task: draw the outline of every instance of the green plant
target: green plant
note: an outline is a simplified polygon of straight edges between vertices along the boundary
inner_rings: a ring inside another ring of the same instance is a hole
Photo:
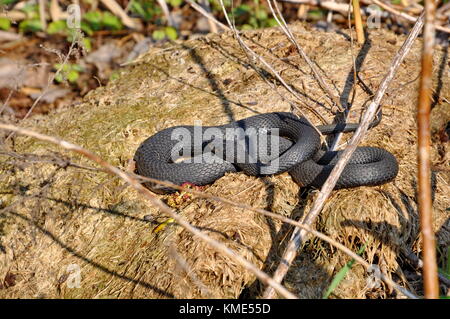
[[[173,7],[178,7],[182,4],[183,0],[166,0],[166,2],[167,2]]]
[[[330,285],[326,291],[323,296],[323,299],[327,299],[345,277],[347,273],[352,267],[355,262],[355,259],[352,259],[341,269],[339,271],[335,276],[332,281]],[[366,245],[363,245],[359,250],[357,253],[360,256],[365,251]]]
[[[9,5],[14,4],[19,1],[17,0],[0,0],[0,6],[5,6]]]
[[[276,26],[278,24],[274,18],[269,18],[268,9],[260,4],[259,0],[254,0],[252,6],[246,4],[242,4],[234,8],[229,15],[231,19],[234,18],[236,25],[241,26],[241,28],[245,30]]]
[[[54,65],[55,70],[56,69],[61,71],[55,76],[55,81],[59,82],[60,83],[65,81],[66,80],[70,82],[70,83],[74,83],[78,80],[79,76],[79,73],[84,71],[82,67],[80,66],[81,65],[68,63],[64,64],[62,64],[58,63]]]
[[[28,20],[24,20],[19,23],[19,31],[22,32],[26,33],[27,32],[33,32],[42,31],[43,29],[42,25],[39,19],[26,19]]]
[[[178,35],[176,29],[172,27],[164,27],[166,28],[155,30],[152,34],[152,38],[155,40],[162,40],[166,38],[173,40],[177,39]]]
[[[0,29],[3,30],[9,30],[9,29],[11,26],[11,21],[7,18],[0,17]]]
[[[50,34],[58,34],[65,35],[68,42],[72,42],[76,36],[77,30],[68,27],[65,20],[57,20],[59,21],[54,21],[49,24],[47,28],[47,33]],[[80,41],[86,50],[86,51],[90,51],[92,47],[91,40],[90,38],[86,37],[82,37]],[[92,35],[92,30],[88,29],[91,31],[89,33],[85,31],[88,35]],[[81,29],[84,31],[84,30],[81,25]]]
[[[158,16],[162,13],[161,8],[158,6],[156,1],[152,0],[131,0],[130,5],[130,11],[134,14],[148,22]]]
[[[96,10],[97,11],[91,11],[86,13],[83,17],[83,21],[80,27],[84,31],[89,35],[93,34],[93,31],[97,31],[105,29],[114,30],[120,30],[124,28],[119,18],[107,11],[104,12]]]

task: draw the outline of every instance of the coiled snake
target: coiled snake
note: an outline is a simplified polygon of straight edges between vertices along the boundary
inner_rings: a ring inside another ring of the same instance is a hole
[[[294,180],[303,186],[320,188],[330,173],[338,159],[341,151],[326,152],[321,150],[320,136],[305,118],[286,112],[275,112],[253,116],[221,126],[176,126],[165,129],[146,139],[138,148],[134,157],[138,174],[155,179],[169,181],[178,185],[188,182],[199,186],[210,184],[228,172],[243,171],[247,174],[256,176],[271,175],[288,171]],[[394,179],[398,172],[398,164],[396,158],[386,150],[375,147],[358,147],[347,164],[334,189],[356,187],[364,185],[379,185]],[[315,127],[324,135],[345,132],[355,131],[359,124],[333,124]],[[174,191],[170,188],[157,186],[147,181],[146,186],[155,191],[165,193]],[[379,119],[370,125],[372,127],[378,124],[381,119],[381,112]],[[177,157],[185,160],[177,161]]]

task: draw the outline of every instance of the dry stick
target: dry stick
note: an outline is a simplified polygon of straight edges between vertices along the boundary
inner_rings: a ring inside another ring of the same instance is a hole
[[[166,2],[164,1],[166,0],[157,0],[158,3],[162,9],[167,20],[169,26],[173,26],[175,25],[173,20]]]
[[[341,244],[330,237],[320,232],[313,229],[309,226],[305,224],[272,212],[263,209],[255,208],[255,207],[222,197],[217,196],[198,191],[171,183],[172,182],[163,181],[139,175],[132,173],[133,176],[145,182],[145,181],[154,183],[175,189],[179,191],[184,191],[199,197],[213,200],[246,210],[249,210],[265,216],[270,217],[303,229],[308,232],[332,245],[360,263],[365,267],[367,271],[371,270],[371,265],[344,245]],[[381,273],[379,279],[383,280],[388,285],[410,298],[416,299],[419,298],[404,288],[395,283],[392,279]]]
[[[267,0],[271,11],[274,17],[288,38],[294,45],[299,53],[311,69],[315,78],[319,85],[329,97],[337,108],[340,113],[345,109],[345,106],[341,106],[338,97],[330,88],[325,82],[321,76],[319,71],[316,65],[314,64],[306,53],[296,40],[288,26],[280,10],[276,1],[274,0]],[[272,1],[277,12],[278,16],[275,12],[272,6]]]
[[[52,21],[54,22],[66,18],[67,13],[63,13],[59,5],[58,0],[51,0],[50,7],[50,16]]]
[[[414,41],[422,29],[424,18],[424,13],[422,13],[404,43],[395,57],[386,75],[380,85],[373,100],[368,107],[358,128],[333,169],[330,175],[322,187],[310,211],[304,221],[307,225],[311,225],[318,216],[335,185],[339,177],[357,146],[365,135],[368,129],[369,125],[373,120],[378,112],[379,106],[382,99],[399,66],[409,51]],[[306,232],[296,227],[293,233],[290,241],[273,278],[280,284],[288,270],[290,265],[296,256],[297,251],[300,247],[306,236]],[[268,286],[264,294],[264,298],[275,298],[275,291]]]
[[[435,39],[434,17],[436,8],[433,0],[425,0],[425,23],[423,37],[423,46],[421,64],[421,74],[419,90],[417,122],[418,120],[418,204],[420,220],[423,250],[423,270],[424,292],[425,298],[435,299],[439,298],[439,285],[437,273],[436,251],[433,227],[431,186],[430,165],[430,145],[431,141],[430,132],[430,115],[432,92],[432,85],[433,50]]]
[[[139,29],[140,25],[130,18],[120,5],[114,0],[100,0],[112,13],[119,17],[124,25],[132,29]]]
[[[209,245],[219,251],[236,261],[249,271],[255,274],[264,284],[273,285],[274,289],[284,297],[292,299],[297,297],[280,284],[276,282],[269,276],[249,261],[221,243],[211,238],[207,235],[193,226],[184,218],[180,216],[166,205],[155,195],[143,186],[134,178],[127,173],[112,165],[105,161],[95,154],[77,145],[58,138],[46,135],[27,129],[18,127],[14,125],[0,123],[0,129],[8,130],[20,134],[32,137],[58,145],[66,149],[77,153],[95,162],[104,168],[109,173],[117,176],[126,182],[147,199],[155,206],[175,220],[180,225],[193,234],[201,239]]]
[[[300,222],[263,209],[256,208],[252,206],[203,192],[177,185],[167,181],[163,181],[127,172],[132,178],[136,178],[142,182],[150,182],[175,189],[179,191],[184,191],[201,198],[213,200],[232,206],[255,212],[262,215],[273,218],[292,225],[297,226],[309,232],[332,245],[360,263],[365,267],[367,271],[371,270],[371,265],[365,261],[359,256],[343,245],[324,234],[319,232]],[[84,166],[66,160],[55,157],[50,160],[42,159],[37,159],[31,158],[31,162],[46,162],[55,164],[61,167],[65,167],[70,166],[91,171],[96,171],[108,173],[106,169]],[[408,297],[414,299],[419,298],[398,284],[397,284],[381,272],[379,276],[375,273],[374,275],[379,279],[383,280],[385,283],[398,291]],[[27,160],[24,154],[19,154],[12,152],[0,152],[0,155],[4,155],[16,158]],[[199,285],[200,289],[203,285]],[[194,280],[194,277],[190,278]],[[31,154],[26,154],[31,156]]]
[[[353,97],[356,92],[357,75],[357,71],[355,58],[354,53],[354,43],[352,27],[351,18],[351,12],[349,9],[347,17],[350,37],[350,49],[353,66],[353,80],[351,92],[352,91]],[[340,132],[335,135],[335,136],[332,143],[331,142],[330,150],[332,151],[336,150],[341,139],[344,133]],[[346,105],[346,107],[344,115],[346,117],[349,111],[352,104],[352,103]]]
[[[339,13],[345,14],[347,13],[349,9],[349,5],[347,4],[341,3],[337,3],[333,1],[329,0],[330,1],[312,0],[277,0],[275,1],[304,5],[318,6],[326,9],[332,11],[341,12]]]
[[[40,21],[42,28],[45,31],[47,29],[46,16],[46,0],[39,0],[39,11]]]
[[[219,0],[228,24],[236,38],[239,44],[243,50],[246,54],[250,53],[254,60],[258,60],[272,72],[272,73],[289,92],[300,101],[302,100],[300,96],[288,85],[280,75],[270,64],[265,61],[263,57],[259,55],[247,46],[240,36],[237,30],[230,20],[227,14],[226,9],[223,3],[223,0]],[[322,140],[326,140],[323,135],[308,118],[302,111],[301,109],[297,108],[302,115],[316,131],[318,133]]]
[[[365,40],[365,38],[364,33],[360,7],[359,0],[352,0],[353,10],[355,22],[356,31],[357,35],[357,40],[359,44],[364,44]]]
[[[393,14],[401,17],[411,22],[416,22],[417,18],[407,14],[403,12],[400,12],[388,5],[378,0],[370,0],[375,4],[376,4],[387,11]],[[445,27],[437,25],[434,25],[436,29],[443,32],[450,33],[450,28]]]
[[[205,16],[208,20],[208,21],[213,22],[222,28],[226,30],[230,30],[230,28],[216,19],[213,15],[208,12],[202,7],[193,1],[191,0],[186,0],[193,9],[197,11],[201,14]]]
[[[210,14],[211,14],[211,10],[209,2],[209,0],[200,0],[206,12],[207,12]],[[216,33],[218,32],[217,26],[212,20],[208,19],[208,22],[210,29],[211,32]]]
[[[43,96],[46,94],[54,80],[62,70],[65,65],[67,64],[68,60],[72,53],[74,46],[77,42],[78,38],[78,32],[77,35],[73,38],[69,51],[66,56],[63,62],[59,68],[57,70],[49,79],[45,88],[39,96],[34,102],[26,114],[22,119],[22,121],[28,118]],[[10,133],[5,140],[5,144],[14,134],[14,132]]]
[[[326,9],[336,11],[345,14],[349,11],[349,5],[341,3],[335,3],[331,1],[311,0],[276,0],[280,2],[285,2],[297,4],[306,4],[325,8]],[[385,3],[378,0],[371,0],[367,1],[365,0],[361,2],[372,4],[374,3],[378,5],[387,11],[395,15],[402,17],[407,20],[411,22],[416,22],[417,18],[408,14],[399,11]],[[436,29],[443,32],[450,33],[450,28],[441,26],[436,24]]]
[[[178,253],[176,248],[174,244],[169,245],[169,253],[175,260],[177,264],[186,274],[198,288],[199,288],[203,295],[207,296],[209,298],[218,298],[212,294],[209,289],[195,274],[192,270],[192,269],[184,258]]]

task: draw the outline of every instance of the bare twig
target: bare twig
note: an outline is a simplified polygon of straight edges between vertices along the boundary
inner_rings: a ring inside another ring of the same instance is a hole
[[[396,55],[386,75],[382,81],[377,91],[373,100],[368,107],[359,126],[347,147],[346,147],[331,173],[322,187],[310,211],[304,221],[307,225],[311,225],[318,216],[335,185],[339,177],[357,146],[365,135],[370,124],[378,112],[379,105],[388,87],[401,63],[409,51],[414,41],[422,29],[424,18],[424,13],[419,18],[402,46]],[[306,232],[296,227],[293,233],[291,239],[283,256],[281,262],[274,275],[274,279],[279,283],[282,281],[296,255],[297,251],[300,247],[306,236]],[[264,298],[273,298],[276,292],[268,286],[264,294]]]
[[[303,5],[307,5],[318,6],[327,9],[327,10],[339,12],[346,15],[349,10],[350,5],[343,3],[337,3],[331,0],[326,1],[316,0],[277,0],[275,1],[284,2],[298,4]]]
[[[423,37],[424,37],[421,64],[421,74],[419,92],[417,121],[418,119],[418,202],[423,250],[423,268],[424,288],[425,298],[430,298],[434,299],[439,298],[439,283],[438,283],[435,241],[433,228],[432,205],[430,163],[430,145],[431,141],[430,124],[430,116],[432,93],[433,50],[435,39],[435,34],[434,17],[436,8],[433,0],[425,0],[425,23]]]
[[[91,160],[104,168],[109,173],[117,176],[126,182],[153,204],[163,212],[167,214],[188,231],[201,239],[216,250],[221,252],[236,261],[249,271],[255,274],[262,282],[271,286],[273,285],[275,290],[283,296],[287,298],[298,298],[262,271],[252,263],[223,244],[211,238],[203,232],[194,227],[181,216],[175,212],[166,205],[156,196],[143,186],[134,178],[127,173],[112,165],[105,161],[95,154],[75,144],[65,141],[61,139],[46,135],[27,129],[18,127],[14,125],[0,123],[0,129],[12,131],[19,134],[32,137],[58,145],[63,148],[81,155]]]
[[[226,30],[230,30],[230,28],[216,19],[211,13],[207,12],[204,8],[193,1],[191,0],[186,0],[193,9],[197,11],[201,14],[205,16],[208,20],[210,22],[212,22],[216,24],[222,28]],[[217,29],[214,32],[212,29],[212,33],[213,32],[217,33]],[[210,24],[211,27],[211,23]]]
[[[357,40],[359,44],[363,44],[365,41],[364,33],[361,15],[361,11],[360,7],[359,0],[352,0],[353,10],[355,22],[356,32],[357,36]]]
[[[325,82],[320,74],[318,67],[314,63],[309,57],[303,49],[298,43],[289,28],[275,0],[266,0],[274,17],[288,38],[294,45],[299,53],[311,69],[314,77],[324,92],[328,94],[329,97],[334,104],[338,109],[341,113],[345,107],[340,105],[338,96],[335,94]],[[277,13],[276,14],[273,8],[272,3],[276,9]]]
[[[192,269],[187,262],[177,251],[176,247],[172,244],[169,248],[169,254],[173,257],[177,264],[186,274],[192,281],[201,291],[203,295],[209,298],[217,298],[212,294],[208,288],[195,274],[192,270]]]
[[[326,1],[316,0],[277,0],[275,1],[302,4],[300,5],[306,4],[321,7],[326,9],[331,10],[345,14],[349,11],[349,4],[335,3],[330,0]],[[395,15],[403,18],[408,21],[412,22],[416,22],[417,18],[406,13],[397,10],[391,6],[385,3],[378,0],[365,0],[361,2],[369,4],[376,4],[385,10]],[[436,29],[446,33],[450,33],[450,28],[438,25],[436,25]],[[360,11],[364,14],[363,10]]]
[[[253,60],[257,60],[261,62],[264,66],[268,68],[276,78],[287,90],[289,92],[300,101],[302,101],[301,96],[288,84],[284,80],[281,76],[263,57],[259,55],[247,46],[240,36],[238,31],[230,20],[227,13],[224,5],[223,0],[219,0],[226,19],[228,24],[231,29],[239,44],[248,57],[249,53],[250,55],[249,59],[253,64]],[[314,125],[303,112],[300,108],[296,108],[305,118],[316,131],[320,136],[322,140],[325,140],[322,133],[317,129]]]
[[[49,77],[47,84],[45,88],[36,100],[35,100],[30,108],[23,118],[22,120],[24,120],[29,117],[34,109],[42,98],[48,91],[50,87],[54,80],[63,69],[64,65],[66,65],[70,56],[71,56],[72,52],[73,49],[78,40],[78,32],[77,34],[73,39],[70,47],[68,52],[60,66],[57,70],[53,75]],[[5,141],[6,142],[14,135],[14,131],[12,133],[8,135]]]
[[[175,25],[175,24],[171,15],[169,9],[165,0],[157,0],[158,3],[163,11],[163,12],[166,17],[166,18],[168,25],[174,27]]]
[[[411,22],[416,22],[417,18],[403,12],[401,12],[382,2],[378,0],[370,0],[375,4],[376,4],[387,11],[393,14],[401,17]],[[445,27],[437,25],[434,25],[436,29],[443,32],[450,33],[450,28]]]
[[[370,265],[359,256],[343,245],[322,233],[315,230],[303,223],[301,223],[292,219],[263,209],[256,208],[252,206],[222,197],[216,196],[206,193],[174,184],[166,181],[162,181],[134,174],[132,175],[144,182],[150,182],[175,189],[179,191],[183,191],[194,195],[198,197],[212,200],[224,203],[231,206],[242,208],[242,209],[252,211],[265,216],[277,219],[283,222],[300,228],[325,241],[343,252],[363,265],[368,270],[370,270]],[[388,285],[410,298],[416,299],[417,298],[414,294],[399,286],[388,277],[381,272],[379,279],[383,280]]]
[[[120,18],[123,24],[129,28],[134,29],[140,29],[141,27],[136,21],[130,18],[119,4],[114,0],[100,0],[111,12]]]
[[[354,259],[365,267],[367,271],[371,271],[371,265],[348,248],[324,234],[313,229],[309,226],[275,213],[222,197],[217,196],[203,192],[177,185],[167,181],[162,181],[128,172],[127,173],[133,178],[141,182],[149,182],[172,188],[181,191],[189,193],[197,197],[217,201],[235,207],[250,211],[279,220],[283,222],[303,229],[315,236],[325,241],[331,245],[342,251],[350,257]],[[0,152],[0,155],[8,156],[19,159],[34,162],[45,162],[57,165],[63,168],[70,166],[91,171],[100,171],[108,174],[107,169],[102,169],[80,165],[64,158],[59,158],[56,156],[43,156],[31,154],[20,154],[12,152]],[[184,259],[177,255],[176,262],[186,271],[188,275],[205,294],[209,293],[207,287],[193,274],[189,272],[189,267]],[[416,299],[417,297],[406,289],[401,287],[384,274],[382,273],[377,278],[384,281],[386,284],[409,298]],[[375,272],[374,276],[378,276]]]
[[[45,31],[47,29],[46,12],[46,5],[47,1],[45,0],[39,0],[39,15],[40,21],[42,28]]]
[[[50,14],[52,21],[57,21],[66,18],[67,14],[68,13],[63,12],[60,7],[58,1],[59,0],[51,0],[50,7]]]

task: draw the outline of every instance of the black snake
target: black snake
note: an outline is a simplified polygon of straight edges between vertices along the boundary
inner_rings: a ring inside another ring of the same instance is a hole
[[[320,135],[306,119],[287,112],[276,112],[257,115],[221,126],[176,126],[165,129],[146,139],[138,148],[134,157],[137,173],[143,176],[171,182],[178,185],[188,182],[199,186],[210,184],[228,172],[243,171],[247,174],[256,176],[271,175],[288,171],[294,180],[301,185],[320,188],[330,173],[339,157],[340,151],[326,152],[321,150]],[[375,147],[358,147],[347,164],[334,189],[355,187],[365,185],[379,185],[394,179],[398,172],[398,164],[396,158],[386,150]],[[355,131],[359,124],[337,124],[315,126],[323,135],[345,132]],[[148,182],[146,186],[155,191],[164,193],[174,191],[170,188],[158,186]],[[378,119],[372,123],[370,127],[377,125],[381,119],[381,112]],[[176,161],[176,157],[184,157],[184,160]],[[205,155],[209,156],[207,161]]]

